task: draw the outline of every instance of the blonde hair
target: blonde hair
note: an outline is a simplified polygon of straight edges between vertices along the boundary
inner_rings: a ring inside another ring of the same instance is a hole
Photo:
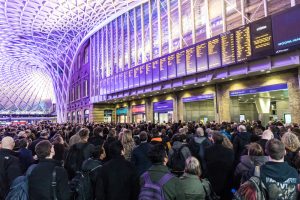
[[[233,149],[233,145],[229,139],[225,136],[222,134],[223,140],[222,145],[227,148],[232,149]]]
[[[192,156],[191,156],[187,158],[185,162],[185,173],[191,174],[199,176],[201,176],[201,169],[200,164],[197,158],[196,158]]]
[[[281,140],[285,146],[285,148],[291,151],[291,152],[295,152],[300,146],[300,143],[298,138],[294,133],[290,132],[286,132],[282,137]]]

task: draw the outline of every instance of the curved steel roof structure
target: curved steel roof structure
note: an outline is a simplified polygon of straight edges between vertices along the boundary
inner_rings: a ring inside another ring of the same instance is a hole
[[[113,19],[138,4],[144,3],[140,0],[101,0],[0,0],[0,106],[0,113],[47,113],[52,102],[57,102],[57,107],[58,121],[63,121],[65,117],[66,102],[68,97],[68,86],[72,63],[77,50],[84,39]]]

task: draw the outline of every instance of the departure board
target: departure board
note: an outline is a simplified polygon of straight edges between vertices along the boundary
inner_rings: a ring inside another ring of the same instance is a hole
[[[144,84],[146,83],[145,76],[145,65],[144,64],[140,66],[140,72],[139,76],[140,80],[140,86],[146,85]]]
[[[119,86],[119,90],[122,91],[124,88],[124,73],[122,72],[118,74],[120,75],[118,76],[119,78],[119,84],[118,82]]]
[[[176,53],[176,57],[177,73],[177,77],[185,76],[186,74],[186,59],[185,50],[181,50]]]
[[[273,54],[273,47],[272,28],[272,22],[270,17],[260,20],[255,22],[250,25],[251,35],[252,56],[254,58],[256,58]]]
[[[213,69],[221,66],[221,52],[220,37],[218,36],[209,40],[208,41],[208,55],[209,65],[209,69]]]
[[[236,56],[237,62],[241,62],[245,61],[250,58],[252,54],[251,51],[251,43],[250,32],[250,28],[248,25],[240,28],[235,31],[235,38],[236,44],[235,42],[236,48]]]
[[[168,76],[168,69],[167,56],[163,56],[165,57],[160,58],[159,73],[160,81],[164,81],[167,80]]]
[[[235,48],[234,37],[234,33],[232,32],[228,32],[220,35],[221,39],[221,43],[222,61],[222,66],[230,65],[235,63]]]
[[[124,79],[124,90],[128,89],[128,83],[129,85],[128,78],[128,70],[127,70],[125,71],[124,72],[124,77],[123,75]]]
[[[128,70],[128,86],[129,88],[133,88],[134,86],[134,72],[133,68],[132,68]]]
[[[152,75],[153,79],[153,83],[159,82],[159,59],[157,59],[153,61],[152,64],[152,73],[153,73]]]
[[[145,64],[146,78],[146,84],[152,84],[152,62],[149,62]]]
[[[186,69],[187,75],[191,74],[196,73],[197,68],[196,61],[196,48],[194,45],[193,47],[187,48],[186,51]]]
[[[133,78],[134,76],[134,87],[139,87],[139,79],[140,67],[138,66],[139,67],[135,67],[133,71],[134,71],[133,74],[134,72]]]
[[[168,57],[168,79],[171,79],[176,77],[176,65],[175,54],[170,54]]]
[[[205,42],[201,43],[196,45],[196,54],[197,68],[197,72],[200,72],[208,70],[208,64],[207,47],[207,43]]]

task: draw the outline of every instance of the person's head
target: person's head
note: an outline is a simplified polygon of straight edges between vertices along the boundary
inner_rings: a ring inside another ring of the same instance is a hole
[[[93,129],[93,135],[96,136],[103,136],[103,128],[101,127],[97,127]]]
[[[231,142],[225,135],[221,134],[223,136],[223,140],[222,145],[227,148],[232,149],[233,149],[233,144]]]
[[[196,135],[199,136],[204,136],[204,131],[202,127],[200,127],[196,129]]]
[[[109,146],[109,153],[112,157],[116,157],[119,156],[124,155],[124,148],[122,144],[119,140],[115,140],[117,141],[113,141]]]
[[[167,154],[165,149],[163,145],[161,144],[156,144],[152,146],[151,146],[148,152],[148,157],[152,163],[153,164],[161,164],[166,165],[167,161],[168,161],[167,158]]]
[[[217,144],[222,144],[224,139],[221,133],[220,133],[216,131],[214,133],[213,131],[212,138],[214,143]]]
[[[19,148],[27,148],[29,143],[27,139],[26,138],[22,138],[24,139],[19,140]]]
[[[247,130],[245,126],[246,125],[239,125],[238,130],[238,132],[243,133],[241,132],[246,132]]]
[[[36,154],[39,160],[40,159],[44,159],[49,158],[51,159],[55,154],[53,145],[47,140],[43,140],[41,141],[36,145],[35,150]]]
[[[274,138],[274,136],[271,130],[268,129],[264,131],[261,138],[264,139],[269,140]]]
[[[294,133],[290,132],[286,132],[282,137],[281,140],[285,146],[286,149],[292,152],[296,152],[300,147],[300,143],[298,138]]]
[[[15,145],[14,139],[11,137],[8,136],[4,137],[1,141],[1,148],[6,149],[13,150],[13,149]]]
[[[79,132],[79,136],[82,141],[87,141],[89,137],[89,131],[90,133],[89,129],[85,128],[82,128]]]
[[[151,131],[152,137],[159,137],[159,132],[157,128],[153,128]]]
[[[103,148],[103,143],[100,145],[95,146],[93,151],[92,152],[92,156],[94,159],[98,159],[102,160],[106,157],[106,153],[104,147]]]
[[[262,147],[257,143],[249,143],[251,144],[247,145],[248,153],[249,156],[252,161],[255,159],[252,159],[256,156],[262,156],[264,155],[264,151]]]
[[[284,144],[279,140],[277,139],[270,139],[266,144],[266,152],[268,155],[270,160],[276,161],[279,162],[283,162],[284,157],[285,153],[286,153]]]
[[[48,139],[49,135],[49,132],[47,130],[43,130],[40,134],[40,137],[47,139]]]
[[[187,158],[185,162],[185,170],[184,168],[185,173],[196,175],[200,177],[202,172],[201,171],[200,163],[199,163],[198,159],[192,156],[191,156]]]
[[[143,142],[147,142],[148,138],[148,136],[146,132],[145,131],[141,131],[139,135],[140,141]]]
[[[133,143],[134,141],[132,135],[132,131],[127,129],[123,132],[121,140],[122,144]]]

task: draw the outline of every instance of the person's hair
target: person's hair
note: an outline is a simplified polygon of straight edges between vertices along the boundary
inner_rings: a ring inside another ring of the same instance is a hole
[[[279,160],[283,158],[285,154],[285,148],[284,143],[277,139],[272,139],[270,140],[266,143],[266,152],[271,158],[275,160]]]
[[[290,132],[286,132],[282,137],[281,140],[285,146],[286,149],[292,152],[296,152],[299,148],[300,147],[300,143],[298,138],[294,133]]]
[[[148,140],[148,136],[146,132],[145,131],[141,131],[139,135],[140,140],[141,142],[146,141]]]
[[[201,171],[200,163],[199,163],[198,159],[192,156],[191,156],[187,158],[185,162],[185,173],[196,175],[200,177],[202,172]]]
[[[204,131],[202,127],[198,127],[196,130],[196,135],[199,136],[204,136]]]
[[[129,143],[133,143],[134,141],[132,135],[132,131],[127,129],[127,130],[124,131],[121,138],[121,141],[123,145]]]
[[[164,162],[164,158],[167,157],[166,151],[163,145],[161,144],[156,144],[152,146],[151,146],[148,152],[148,157],[153,164],[158,163],[162,163]]]
[[[20,139],[18,143],[19,148],[26,148],[28,143],[28,140],[25,138],[21,139]]]
[[[212,136],[215,144],[222,144],[224,139],[223,135],[217,131],[214,131]]]
[[[79,131],[79,135],[81,139],[85,138],[89,136],[89,129],[85,128],[83,128]]]
[[[240,132],[246,132],[247,130],[245,126],[246,125],[239,125],[238,130]]]
[[[225,135],[221,134],[223,136],[223,140],[222,145],[225,147],[233,150],[233,144],[231,142]]]
[[[124,148],[122,144],[119,140],[115,140],[117,141],[113,141],[109,146],[109,154],[112,156],[120,156],[122,151]]]
[[[99,156],[103,154],[105,150],[104,151],[103,144],[105,143],[100,144],[102,145],[98,145],[94,147],[92,152],[92,156],[94,159],[98,159],[101,157]]]
[[[248,153],[251,159],[251,156],[262,156],[264,155],[264,151],[262,147],[257,143],[249,143],[251,144],[247,145]]]
[[[93,129],[93,135],[96,136],[100,136],[100,134],[103,130],[103,128],[101,127],[97,127]]]
[[[155,137],[159,137],[159,132],[157,128],[153,128],[151,131],[152,136]]]
[[[262,139],[266,139],[269,140],[274,138],[274,135],[272,131],[270,130],[265,130],[262,135]]]
[[[35,148],[35,150],[36,154],[39,159],[43,159],[49,156],[51,152],[52,144],[47,140],[43,140],[38,143],[37,144]]]

